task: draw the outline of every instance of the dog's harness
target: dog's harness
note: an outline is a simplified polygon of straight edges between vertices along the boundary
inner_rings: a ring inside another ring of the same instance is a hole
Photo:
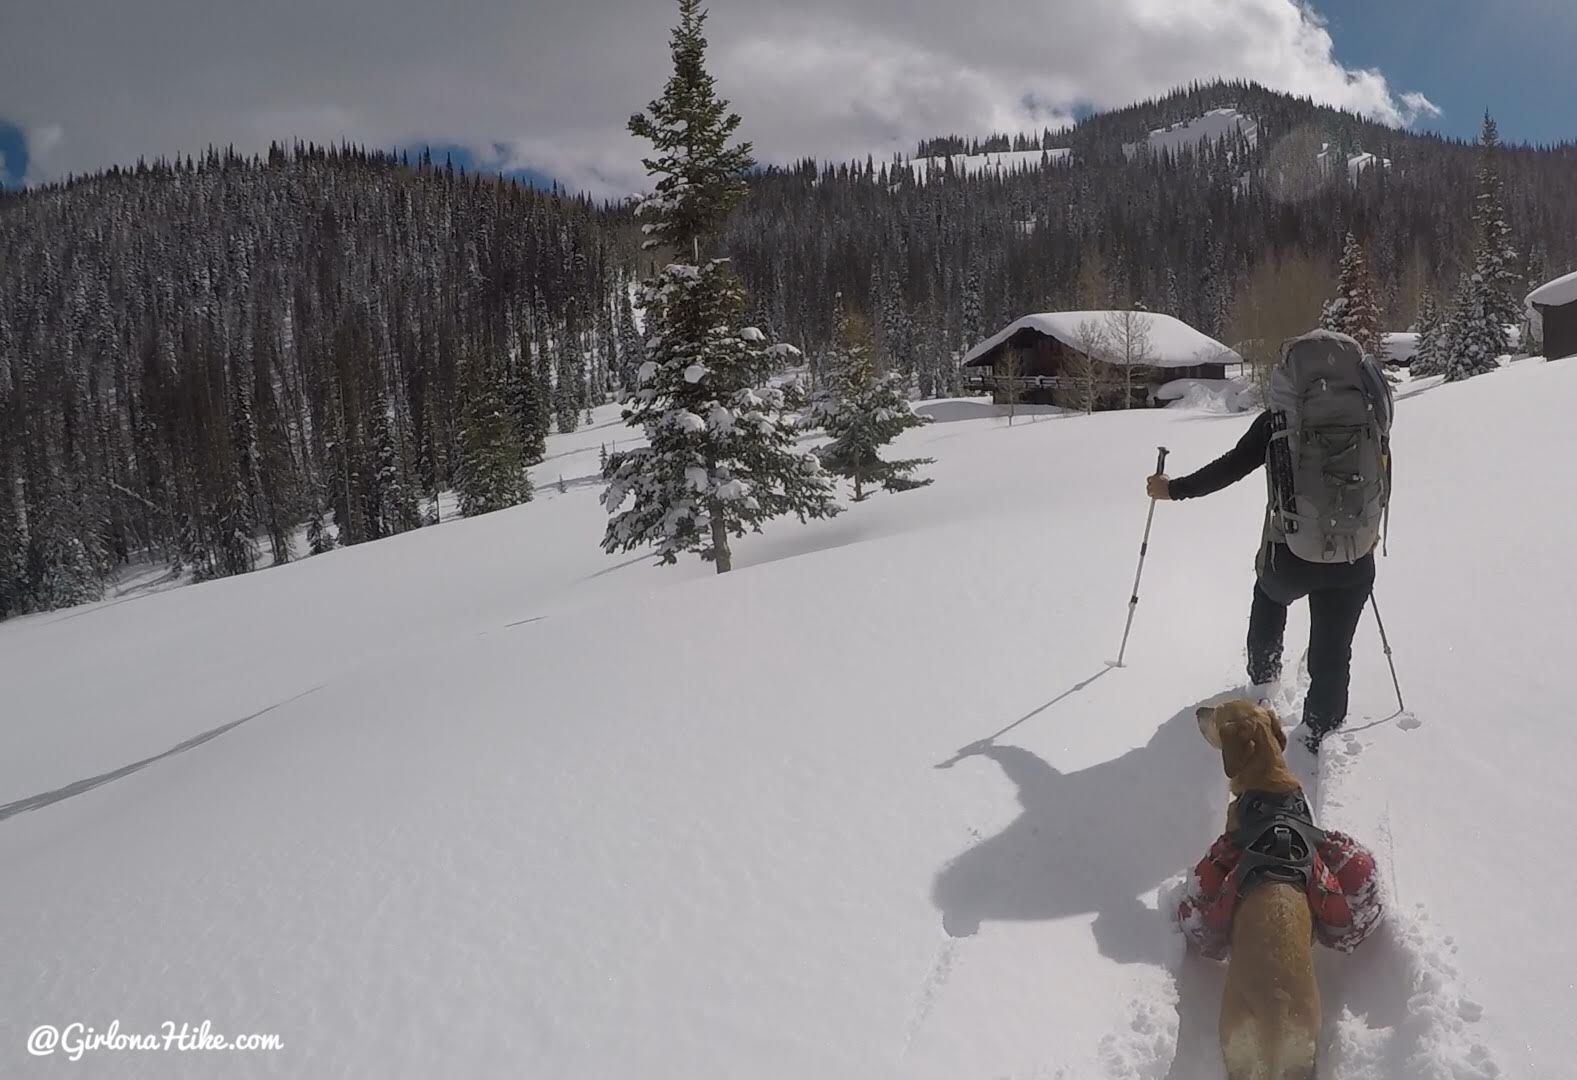
[[[1313,917],[1316,939],[1330,948],[1349,953],[1365,940],[1383,918],[1384,906],[1372,853],[1348,835],[1315,827],[1307,800],[1301,791],[1282,793],[1246,791],[1234,802],[1238,827],[1218,839],[1184,882],[1176,908],[1179,927],[1204,955],[1221,960],[1230,951],[1230,935],[1236,905],[1258,885],[1272,882],[1296,886],[1306,897]]]
[[[1308,892],[1314,876],[1315,855],[1326,838],[1324,832],[1315,826],[1309,806],[1301,790],[1279,793],[1250,790],[1240,795],[1235,803],[1239,826],[1230,836],[1231,842],[1241,853],[1233,872],[1233,890],[1239,900],[1260,883],[1272,882],[1296,885],[1302,891]]]

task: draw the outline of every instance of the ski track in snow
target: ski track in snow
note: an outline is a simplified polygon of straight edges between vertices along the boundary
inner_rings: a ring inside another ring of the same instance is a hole
[[[951,975],[958,957],[959,939],[948,938],[939,947],[916,996],[916,1002],[899,1057],[900,1062],[905,1060],[915,1039],[921,1030]]]
[[[1453,959],[1457,950],[1454,940],[1434,926],[1424,903],[1402,907],[1396,880],[1389,799],[1366,821],[1346,810],[1355,766],[1368,745],[1356,734],[1344,730],[1327,739],[1317,760],[1292,741],[1288,763],[1304,785],[1319,823],[1353,833],[1376,854],[1387,908],[1386,920],[1366,943],[1350,956],[1317,947],[1316,960],[1324,1016],[1317,1080],[1494,1080],[1504,1075],[1475,1029],[1485,1010],[1466,990]],[[1109,1080],[1225,1080],[1216,1027],[1227,967],[1189,952],[1174,916],[1186,882],[1186,869],[1161,886],[1157,904],[1169,938],[1164,983],[1131,1004],[1127,1028],[1104,1036],[1100,1044],[1102,1069]],[[1268,701],[1289,726],[1299,718],[1308,682],[1306,653],[1295,684],[1272,695]],[[1401,712],[1399,727],[1410,732],[1423,724],[1412,713]]]

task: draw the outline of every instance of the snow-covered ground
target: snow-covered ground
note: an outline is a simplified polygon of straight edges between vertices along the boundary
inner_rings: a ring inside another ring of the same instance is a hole
[[[1252,144],[1257,143],[1260,127],[1256,120],[1231,108],[1217,108],[1199,117],[1151,132],[1145,142],[1125,145],[1125,151],[1131,158],[1143,148],[1155,153],[1177,153],[1184,150],[1196,150],[1202,141],[1214,144],[1227,135],[1240,133]]]
[[[1393,162],[1389,159],[1380,158],[1371,153],[1362,151],[1347,158],[1347,171],[1350,182],[1356,184],[1361,174],[1378,163],[1385,169],[1391,169]],[[1328,142],[1317,156],[1317,161],[1322,168],[1333,168],[1329,155],[1329,146]]]
[[[1207,501],[1159,507],[1126,669],[1114,669],[1157,443],[1171,447],[1174,474],[1201,465],[1236,441],[1248,418],[1181,409],[1005,421],[937,402],[938,423],[904,437],[902,452],[934,457],[932,488],[873,499],[826,523],[776,523],[737,544],[735,573],[601,555],[596,453],[614,418],[555,443],[531,504],[246,576],[0,624],[0,842],[6,917],[0,924],[0,1075],[109,1077],[980,1078],[1215,1080],[1219,967],[1183,954],[1157,898],[1219,832],[1225,781],[1192,711],[1242,687],[1241,650],[1264,487],[1253,478]],[[1562,846],[1577,740],[1568,657],[1577,627],[1566,474],[1577,455],[1577,365],[1526,361],[1463,385],[1405,384],[1395,432],[1398,490],[1379,592],[1410,709],[1398,716],[1372,622],[1359,631],[1349,732],[1331,743],[1318,797],[1328,823],[1355,833],[1382,856],[1392,920],[1355,957],[1322,956],[1324,1080],[1574,1076],[1577,933],[1567,912],[1577,873]],[[24,1043],[39,1024],[141,1033],[208,1021],[219,1034],[278,1034],[279,1051],[107,1051],[33,1058]],[[1300,612],[1288,629],[1294,657],[1307,627]]]

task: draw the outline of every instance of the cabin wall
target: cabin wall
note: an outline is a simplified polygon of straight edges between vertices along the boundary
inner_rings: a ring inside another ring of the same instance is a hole
[[[1539,305],[1543,323],[1544,352],[1547,357],[1554,359],[1577,356],[1577,302],[1561,306]]]

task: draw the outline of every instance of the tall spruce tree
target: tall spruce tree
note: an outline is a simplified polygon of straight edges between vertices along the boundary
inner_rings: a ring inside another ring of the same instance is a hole
[[[753,163],[749,143],[728,144],[741,121],[716,94],[705,64],[704,14],[698,0],[679,0],[680,20],[670,39],[674,70],[662,96],[630,120],[630,132],[651,142],[656,153],[644,163],[656,181],[654,194],[642,204],[647,247],[666,247],[677,259],[643,287],[642,302],[651,343],[623,416],[627,424],[644,428],[648,445],[610,456],[603,502],[612,516],[602,546],[611,552],[655,544],[664,564],[676,562],[680,552],[697,551],[723,574],[733,567],[729,540],[776,516],[821,517],[837,512],[830,483],[815,457],[798,449],[791,388],[770,384],[774,355],[759,328],[740,326],[747,307],[744,292],[724,261],[704,258],[728,214],[746,195],[744,176]]]
[[[1452,315],[1445,366],[1447,381],[1459,381],[1498,369],[1499,358],[1510,350],[1510,330],[1521,320],[1521,311],[1512,294],[1518,280],[1515,268],[1516,253],[1511,241],[1511,230],[1505,219],[1504,186],[1498,169],[1501,150],[1497,124],[1487,112],[1480,138],[1479,187],[1474,210],[1475,242],[1473,267],[1459,289]]]
[[[1380,327],[1380,315],[1366,254],[1356,237],[1350,231],[1345,238],[1337,296],[1325,307],[1322,319],[1323,328],[1345,334],[1355,339],[1366,353],[1381,358],[1384,339]]]
[[[1503,154],[1497,123],[1486,111],[1480,139],[1479,189],[1476,200],[1474,217],[1476,240],[1474,275],[1481,280],[1485,310],[1498,326],[1508,328],[1519,325],[1523,313],[1518,297],[1525,280],[1519,272],[1518,254],[1512,239],[1512,230],[1506,218],[1504,182],[1500,174],[1500,160]]]
[[[1496,316],[1483,278],[1477,273],[1465,274],[1460,283],[1449,327],[1445,337],[1445,372],[1447,381],[1460,381],[1496,370],[1500,357],[1507,349],[1507,329]]]
[[[837,335],[823,388],[813,397],[802,421],[806,426],[824,428],[833,441],[820,450],[821,461],[833,473],[853,481],[855,502],[868,498],[868,486],[879,485],[888,492],[899,492],[929,485],[930,479],[916,480],[911,475],[916,468],[931,463],[933,459],[882,460],[879,452],[903,431],[923,426],[928,422],[914,413],[904,393],[901,375],[879,372],[863,322],[840,309]]]
[[[460,461],[457,479],[457,493],[462,516],[470,517],[508,508],[530,500],[533,493],[515,421],[488,373],[473,372],[466,393],[466,402],[460,425]]]
[[[1409,370],[1414,377],[1425,377],[1445,374],[1445,350],[1446,320],[1433,293],[1426,293],[1421,300],[1416,328],[1418,334],[1416,350]]]

